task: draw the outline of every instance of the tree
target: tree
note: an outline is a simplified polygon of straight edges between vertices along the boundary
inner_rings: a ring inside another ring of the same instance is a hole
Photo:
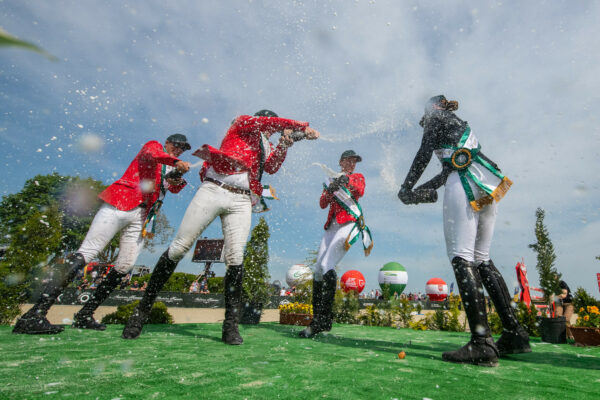
[[[97,196],[107,187],[101,182],[91,178],[83,179],[78,177],[64,176],[54,173],[49,175],[38,175],[26,181],[23,188],[20,192],[4,196],[0,204],[0,244],[8,244],[12,235],[19,230],[24,222],[34,213],[55,207],[59,210],[61,217],[61,241],[52,252],[57,256],[77,250],[84,239],[95,215],[102,203]],[[158,213],[156,220],[156,234],[153,239],[146,240],[144,247],[153,253],[156,245],[164,244],[174,231],[164,213]],[[117,234],[98,257],[101,263],[112,264],[118,256],[120,234]]]
[[[540,286],[544,292],[544,301],[550,306],[555,294],[560,293],[559,281],[562,276],[557,271],[554,265],[556,258],[554,251],[553,245],[550,239],[548,231],[544,224],[545,211],[539,207],[536,211],[536,217],[535,234],[538,242],[528,245],[537,255],[537,261],[536,268],[538,272],[540,281]]]
[[[268,240],[270,236],[268,224],[262,216],[252,231],[250,240],[247,244],[244,256],[244,261],[243,296],[244,300],[250,303],[261,304],[267,303],[269,299],[269,285],[270,275],[268,269],[269,252],[268,251]]]
[[[61,240],[61,221],[60,214],[56,207],[50,207],[43,212],[39,211],[31,215],[11,237],[11,241],[4,258],[0,263],[0,324],[10,324],[14,318],[20,314],[20,305],[29,297],[31,284],[46,264],[48,259],[53,253],[53,249],[57,248]]]
[[[101,182],[91,178],[83,179],[76,177],[64,176],[55,173],[48,175],[38,175],[26,181],[21,192],[4,196],[0,202],[0,245],[7,246],[6,254],[0,265],[0,308],[0,323],[9,323],[18,313],[18,306],[27,298],[36,276],[42,272],[42,267],[53,262],[66,253],[75,251],[84,239],[95,214],[102,203],[97,196],[106,186]],[[157,233],[150,245],[150,251],[154,249],[153,245],[164,242],[173,231],[165,216],[158,217]],[[118,255],[119,235],[116,235],[99,258],[101,262],[113,262]]]
[[[75,250],[83,240],[95,213],[101,204],[96,195],[106,187],[100,182],[90,178],[84,179],[77,177],[64,176],[55,173],[48,175],[38,175],[26,181],[23,188],[20,192],[4,196],[0,204],[0,243],[9,244],[12,236],[21,229],[24,223],[34,214],[54,207],[59,211],[61,222],[56,228],[60,230],[61,239],[56,248],[50,250],[58,255],[62,253]]]

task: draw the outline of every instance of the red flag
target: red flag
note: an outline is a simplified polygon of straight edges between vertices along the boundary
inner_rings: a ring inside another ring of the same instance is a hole
[[[600,273],[597,273],[597,278],[599,289],[600,292]]]
[[[516,264],[516,271],[519,284],[521,286],[520,301],[525,303],[529,307],[531,303],[531,299],[530,295],[529,286],[527,278],[527,270],[525,265],[522,261]]]

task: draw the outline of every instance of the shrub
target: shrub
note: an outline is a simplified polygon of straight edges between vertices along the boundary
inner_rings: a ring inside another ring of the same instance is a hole
[[[503,330],[503,326],[500,318],[498,313],[494,311],[488,314],[488,323],[492,334],[501,334]]]
[[[196,275],[187,273],[180,272],[173,273],[162,289],[162,291],[169,292],[188,292],[191,285],[196,278]]]
[[[521,302],[517,304],[517,307],[515,313],[519,322],[531,337],[539,337],[537,315],[537,311],[533,305],[529,309],[525,303]],[[493,312],[487,315],[491,331],[494,334],[501,334],[503,330],[503,326],[500,318],[498,312]]]
[[[358,318],[360,324],[370,326],[383,326],[388,327],[392,326],[394,318],[392,312],[388,310],[378,308],[376,304],[372,306],[367,306],[365,313],[360,314]]]
[[[523,302],[519,302],[517,306],[517,318],[519,322],[531,337],[539,337],[540,335],[538,328],[537,310],[533,304],[530,308]]]
[[[333,308],[333,317],[335,322],[339,323],[352,324],[357,322],[357,318],[359,311],[359,304],[356,292],[350,291],[346,294],[341,290],[339,289],[336,291]]]
[[[210,293],[213,294],[223,294],[224,292],[224,277],[212,277],[207,279],[207,287]]]
[[[588,306],[593,306],[600,307],[600,302],[593,297],[583,288],[579,287],[576,291],[573,297],[573,305],[575,312],[576,312],[582,308],[587,309]]]
[[[392,308],[394,313],[398,316],[399,321],[398,326],[406,328],[410,327],[412,319],[412,314],[415,310],[415,308],[409,300],[405,298],[393,302]]]
[[[301,303],[305,303],[312,304],[313,283],[313,279],[309,279],[302,282],[297,285],[294,294],[295,301]]]
[[[268,268],[269,254],[268,240],[270,236],[269,227],[264,217],[261,217],[257,225],[252,229],[250,237],[245,249],[243,262],[244,270],[243,282],[242,284],[243,290],[242,297],[245,302],[256,304],[266,304],[270,301],[269,286],[269,282],[270,276]]]
[[[449,300],[450,310],[446,311],[442,310],[437,310],[432,314],[428,315],[425,319],[416,324],[413,324],[413,329],[423,329],[423,325],[430,330],[448,331],[459,332],[465,331],[466,324],[461,324],[459,319],[460,313],[459,307],[460,303],[460,298],[457,296],[450,296]]]
[[[127,320],[131,317],[132,313],[139,303],[139,301],[135,301],[125,305],[118,306],[117,311],[113,313],[105,315],[102,319],[102,323],[107,324],[126,324]],[[155,302],[152,307],[149,319],[147,323],[152,324],[173,324],[173,317],[168,312],[167,306],[162,302]]]

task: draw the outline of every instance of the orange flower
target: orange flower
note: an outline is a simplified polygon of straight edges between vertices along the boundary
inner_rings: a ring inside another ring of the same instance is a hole
[[[589,317],[590,316],[586,315],[582,318],[586,321],[589,321]]]

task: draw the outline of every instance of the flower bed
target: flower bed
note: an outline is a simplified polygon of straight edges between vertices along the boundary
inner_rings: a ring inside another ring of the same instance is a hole
[[[280,324],[294,325],[303,326],[307,326],[312,322],[313,314],[312,305],[308,304],[300,303],[294,302],[296,303],[290,303],[278,306],[280,313]]]
[[[587,306],[587,308],[581,307],[578,312],[578,316],[576,326],[570,327],[570,331],[577,345],[588,346],[600,346],[600,310],[595,306]]]

